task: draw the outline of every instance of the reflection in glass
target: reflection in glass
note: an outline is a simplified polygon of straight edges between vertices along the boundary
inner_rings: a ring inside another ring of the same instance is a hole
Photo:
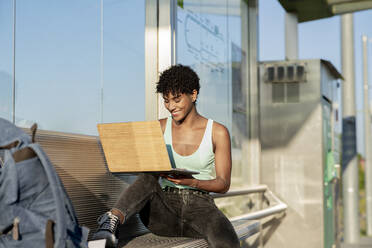
[[[2,0],[0,3],[0,62],[0,117],[12,121],[12,102],[13,82],[12,75],[13,71],[12,67],[13,63],[13,1],[9,0]]]
[[[186,0],[177,6],[177,46],[177,63],[188,65],[197,72],[201,80],[201,86],[198,103],[198,112],[223,124],[229,129],[232,142],[232,157],[233,161],[232,182],[233,186],[238,186],[244,184],[243,170],[247,163],[242,150],[247,150],[248,130],[247,94],[248,88],[247,58],[248,58],[247,44],[242,41],[246,40],[241,31],[248,28],[243,22],[243,13],[247,13],[247,4],[241,0],[219,1]]]

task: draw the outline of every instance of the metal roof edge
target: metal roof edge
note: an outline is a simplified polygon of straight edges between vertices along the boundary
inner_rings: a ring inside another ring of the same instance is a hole
[[[330,61],[322,59],[320,59],[321,63],[326,66],[331,73],[336,79],[340,79],[344,80],[344,78],[340,72],[336,69]]]

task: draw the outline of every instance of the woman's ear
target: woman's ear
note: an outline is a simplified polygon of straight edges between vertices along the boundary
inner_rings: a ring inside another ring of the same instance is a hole
[[[195,88],[192,92],[192,101],[195,102],[196,102],[197,98],[198,92]]]

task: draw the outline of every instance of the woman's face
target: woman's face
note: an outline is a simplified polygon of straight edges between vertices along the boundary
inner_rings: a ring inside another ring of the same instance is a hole
[[[195,89],[192,94],[181,93],[174,95],[170,92],[167,96],[163,95],[165,108],[171,113],[172,117],[175,121],[180,121],[184,119],[190,112],[195,106],[194,103],[196,99],[197,93]]]

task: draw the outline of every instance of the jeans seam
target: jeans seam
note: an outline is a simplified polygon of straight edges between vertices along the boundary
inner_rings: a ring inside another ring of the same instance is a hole
[[[120,210],[122,213],[125,212],[124,215],[124,219],[123,223],[125,223],[125,222],[128,218],[129,213],[136,207],[135,206],[141,205],[142,205],[142,203],[150,200],[151,202],[152,198],[151,195],[154,193],[156,193],[156,191],[150,191],[149,194],[149,196],[143,197],[145,198],[138,203],[137,204],[136,203],[134,207],[129,207],[129,208],[125,210],[127,211],[122,211]],[[132,214],[134,214],[138,213],[136,212],[134,213]],[[138,212],[139,213],[141,210],[138,211]]]

